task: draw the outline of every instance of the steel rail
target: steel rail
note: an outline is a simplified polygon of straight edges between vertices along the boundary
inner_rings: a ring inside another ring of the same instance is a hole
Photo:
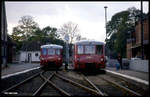
[[[6,92],[21,85],[30,80],[36,77],[41,73],[45,71],[42,71],[34,75],[27,78],[19,83],[14,85],[7,89],[2,91],[2,92],[0,93],[5,94],[5,92]]]
[[[104,93],[91,82],[85,75],[80,72],[77,72],[78,74],[82,76],[85,81],[86,81],[94,88],[103,96],[109,96],[105,93]]]
[[[85,90],[95,95],[103,96],[101,94],[95,90],[90,88],[86,86],[84,86],[81,84],[75,82],[69,79],[62,77],[62,76],[55,73],[55,75],[63,80],[68,82],[74,85],[84,89]]]
[[[103,96],[109,96],[105,93],[104,93],[91,82],[85,75],[80,72],[77,73],[80,74],[86,82],[87,82],[94,88]]]
[[[44,80],[48,80],[46,81],[50,84],[56,89],[64,95],[67,96],[71,96],[71,95],[62,89],[58,87],[52,82],[51,81],[46,79],[42,74],[41,76]]]
[[[37,90],[37,91],[34,92],[33,95],[34,96],[38,95],[40,92],[44,87],[47,83],[49,79],[51,79],[54,75],[54,73],[48,77],[45,81]],[[42,73],[40,73],[40,76],[42,79],[41,75],[42,77]]]
[[[122,89],[134,95],[138,96],[142,96],[142,95],[136,92],[125,87],[113,81],[110,81],[104,78],[100,77],[102,79],[108,82],[109,83],[110,83],[120,88],[121,89]]]
[[[126,77],[116,76],[115,75],[110,73],[109,77],[110,76],[111,77],[115,77],[115,78],[120,80],[126,83],[124,84],[128,86],[127,87],[131,88],[131,85],[135,84],[133,83],[132,81],[130,86],[130,82],[127,81],[129,80],[124,78]],[[140,87],[141,83],[140,83],[136,83],[139,84]],[[144,88],[142,86],[141,88],[144,90]],[[137,93],[141,94],[138,92],[137,92]],[[120,82],[119,84],[121,84]],[[122,86],[124,86],[123,84]],[[118,82],[118,81],[117,80],[117,82]]]
[[[104,93],[93,84],[88,78],[83,75],[81,76],[94,88],[103,96],[109,96],[105,93]]]

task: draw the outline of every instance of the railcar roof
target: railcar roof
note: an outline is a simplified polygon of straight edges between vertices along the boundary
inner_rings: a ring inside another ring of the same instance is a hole
[[[100,45],[104,45],[104,43],[99,41],[89,40],[82,40],[74,43],[77,45],[81,44],[85,45],[87,44]]]
[[[42,45],[41,48],[58,48],[62,49],[63,47],[64,46],[53,44],[50,44],[46,45]]]

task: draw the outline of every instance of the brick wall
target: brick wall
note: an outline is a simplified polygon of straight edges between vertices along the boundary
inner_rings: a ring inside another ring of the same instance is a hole
[[[132,48],[131,50],[132,43],[128,43],[127,46],[127,57],[129,60],[132,56]]]
[[[150,21],[146,20],[143,22],[144,28],[144,40],[149,40],[149,26],[148,22]]]
[[[136,39],[136,44],[142,43],[141,42],[141,27],[140,20],[136,26],[135,31],[136,31],[135,35]],[[144,40],[148,40],[149,38],[149,31],[148,20],[149,19],[143,21],[143,30],[144,36]]]

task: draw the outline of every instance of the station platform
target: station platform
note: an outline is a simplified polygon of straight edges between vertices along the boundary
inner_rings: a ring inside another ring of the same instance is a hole
[[[145,85],[149,85],[149,73],[137,71],[132,70],[128,69],[122,69],[116,70],[116,68],[114,67],[106,67],[105,71],[106,69],[106,73],[107,72],[115,74],[119,76],[122,76],[128,78],[132,80],[139,81],[137,82],[144,83]]]
[[[115,72],[127,75],[135,77],[141,79],[148,81],[149,81],[149,73],[136,71],[128,69],[122,69],[116,70],[116,68],[112,67],[106,67],[106,70],[114,71]]]
[[[7,68],[3,68],[1,71],[1,72],[2,77],[0,78],[3,78],[7,76],[11,76],[11,75],[23,72],[26,72],[40,67],[40,63],[17,63],[15,64],[8,64],[8,67]]]

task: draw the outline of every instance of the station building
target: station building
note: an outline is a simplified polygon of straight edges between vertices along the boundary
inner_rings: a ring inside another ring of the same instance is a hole
[[[39,63],[40,61],[40,46],[43,45],[39,42],[35,41],[30,41],[30,42],[23,44],[23,45],[20,51],[18,52],[20,53],[19,56],[19,60],[20,62],[31,63]]]
[[[141,24],[139,20],[136,24],[135,29],[135,30],[131,32],[131,36],[128,40],[127,38],[127,49],[126,47],[127,53],[127,58],[130,59],[136,57],[142,58],[141,57]],[[143,18],[143,38],[144,54],[144,59],[148,60],[149,58],[149,50],[148,52],[149,48],[148,50],[149,40],[149,17],[147,14],[147,16]]]
[[[13,63],[13,58],[16,58],[14,57],[15,55],[15,51],[16,53],[15,48],[16,48],[16,44],[12,39],[7,33],[8,32],[7,27],[7,21],[6,14],[5,3],[3,0],[1,3],[1,14],[2,12],[1,17],[1,67],[4,68],[2,67],[7,67],[8,62],[9,63]]]

